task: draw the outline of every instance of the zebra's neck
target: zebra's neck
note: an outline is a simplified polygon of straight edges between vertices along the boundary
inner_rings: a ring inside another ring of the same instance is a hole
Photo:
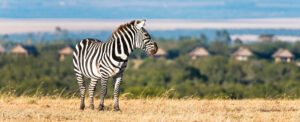
[[[134,41],[135,39],[135,33],[133,31],[127,30],[119,30],[115,32],[114,32],[112,36],[110,41],[111,45],[111,53],[113,58],[117,61],[122,62],[127,61],[128,58],[133,51],[134,51],[135,47]]]

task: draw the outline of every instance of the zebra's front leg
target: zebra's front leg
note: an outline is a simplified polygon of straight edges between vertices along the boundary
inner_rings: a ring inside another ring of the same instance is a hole
[[[115,78],[114,77],[115,82],[114,91],[114,110],[116,111],[120,111],[119,104],[118,100],[119,100],[120,86],[122,79],[122,74],[120,75]]]
[[[89,91],[90,103],[90,107],[89,105],[90,109],[92,109],[93,111],[94,107],[94,94],[96,89],[97,81],[96,79],[91,79],[89,87]]]
[[[100,97],[101,100],[99,105],[99,109],[100,111],[104,110],[104,99],[106,95],[107,91],[107,86],[108,78],[105,78],[101,79],[101,99]]]
[[[85,105],[84,101],[86,88],[85,87],[83,78],[82,74],[76,73],[78,85],[79,85],[80,93],[81,97],[81,101],[80,110],[84,110],[85,106]]]

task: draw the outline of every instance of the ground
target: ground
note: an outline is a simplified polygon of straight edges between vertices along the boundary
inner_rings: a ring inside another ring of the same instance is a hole
[[[286,121],[300,121],[300,100],[265,100],[261,99],[245,100],[210,100],[188,99],[164,99],[162,98],[146,99],[120,100],[120,104],[121,112],[117,112],[113,111],[113,100],[109,99],[105,99],[105,111],[91,110],[88,107],[88,100],[86,100],[86,109],[83,111],[79,110],[79,106],[80,102],[79,98],[74,98],[68,99],[62,98],[40,97],[1,97],[0,102],[0,121],[70,121],[74,120],[89,121]],[[96,99],[96,105],[98,106],[100,100]]]

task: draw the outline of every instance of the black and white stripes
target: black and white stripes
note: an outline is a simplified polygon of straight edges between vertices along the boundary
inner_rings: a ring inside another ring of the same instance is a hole
[[[85,92],[86,89],[84,85],[83,77],[86,77],[90,79],[89,91],[90,103],[90,108],[93,109],[94,105],[93,98],[98,79],[101,80],[101,99],[99,107],[99,110],[103,110],[104,98],[107,92],[107,82],[109,78],[113,77],[115,83],[114,90],[114,99],[115,103],[114,106],[114,110],[120,110],[118,102],[119,91],[119,87],[121,83],[122,79],[122,74],[125,69],[127,65],[127,61],[130,54],[137,48],[139,48],[151,55],[155,54],[157,51],[157,46],[155,42],[151,38],[147,31],[143,27],[145,24],[145,20],[134,20],[129,23],[121,25],[113,32],[111,37],[108,42],[102,42],[98,40],[94,39],[84,39],[79,42],[76,46],[76,48],[73,54],[73,58],[74,70],[76,74],[80,90],[81,98],[81,104],[80,109],[84,110],[85,106],[84,102]]]

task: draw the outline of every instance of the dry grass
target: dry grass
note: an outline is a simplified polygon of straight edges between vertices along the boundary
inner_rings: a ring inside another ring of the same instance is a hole
[[[112,111],[113,100],[105,100],[105,111],[91,110],[87,109],[83,111],[79,111],[79,106],[80,100],[76,98],[70,99],[56,98],[56,99],[45,97],[40,98],[24,97],[1,97],[0,102],[0,121],[72,121],[76,120],[85,121],[160,121],[286,121],[300,121],[300,100],[221,100],[203,100],[189,99],[185,100],[171,99],[148,99],[126,100],[121,100],[120,105],[122,112],[116,112]],[[97,104],[100,102],[97,99]]]

